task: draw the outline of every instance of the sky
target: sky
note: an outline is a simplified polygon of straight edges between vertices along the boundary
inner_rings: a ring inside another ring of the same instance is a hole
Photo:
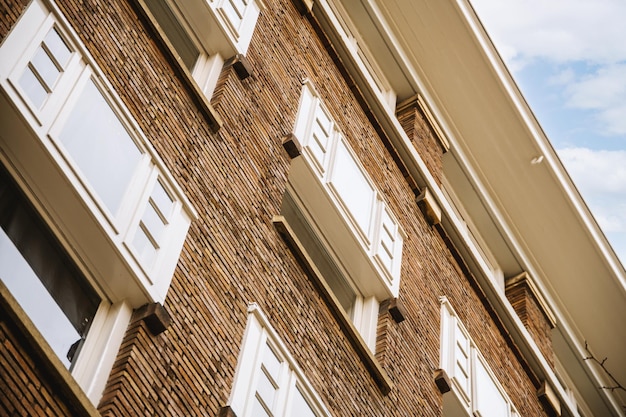
[[[579,191],[623,264],[626,265],[626,23],[626,0],[470,0],[475,10]]]

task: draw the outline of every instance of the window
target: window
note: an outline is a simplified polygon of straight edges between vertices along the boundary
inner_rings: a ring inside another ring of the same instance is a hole
[[[310,83],[305,82],[295,123],[294,134],[303,146],[301,155],[293,159],[289,174],[289,181],[281,212],[314,262],[346,313],[351,319],[371,351],[375,350],[378,303],[398,294],[403,237],[399,224],[317,95]]]
[[[41,108],[47,97],[53,90],[61,74],[67,66],[72,52],[64,42],[55,28],[51,28],[44,38],[19,79],[19,84],[29,98],[37,108]]]
[[[111,214],[117,214],[123,198],[142,159],[142,153],[97,86],[94,79],[90,78],[82,90],[70,112],[58,135],[58,142],[66,151],[68,159],[72,159],[76,167],[93,188]]]
[[[0,47],[0,162],[17,184],[16,191],[2,191],[25,197],[1,201],[0,258],[11,260],[0,264],[2,279],[52,350],[70,370],[71,374],[93,402],[98,402],[134,308],[165,299],[190,223],[196,214],[178,185],[151,146],[104,76],[53,3],[33,0]],[[29,292],[24,293],[24,282],[28,282]],[[31,204],[32,210],[20,209]]]
[[[217,83],[217,79],[226,59],[238,54],[246,54],[259,15],[264,6],[262,0],[144,0],[145,4],[185,66],[206,96],[210,98]]]
[[[441,300],[441,352],[440,365],[450,378],[452,383],[451,392],[444,395],[444,416],[470,415],[481,417],[517,417],[519,414],[495,377],[482,355],[476,347],[447,299],[443,296]]]
[[[374,91],[379,95],[379,99],[391,110],[395,110],[397,97],[396,93],[373,57],[373,55],[356,27],[349,17],[350,15],[339,2],[329,2],[330,11],[329,18],[333,24],[333,28],[338,31],[340,36],[346,47],[347,51],[351,58],[360,69],[367,82],[372,86]]]
[[[330,415],[296,363],[260,309],[256,304],[250,304],[248,310],[248,320],[238,361],[234,384],[229,404],[238,417],[325,417]]]
[[[103,280],[102,285],[114,301],[129,298],[133,305],[164,300],[188,227],[195,213],[178,186],[85,50],[59,15],[52,13],[38,0],[31,4],[0,50],[0,84],[5,94],[1,100],[12,102],[4,107],[11,110],[2,115],[3,149],[18,171],[26,173],[25,177],[47,207],[51,207],[57,223],[68,229],[63,232],[75,240],[70,244],[86,252],[80,254],[88,259]]]
[[[444,176],[442,180],[441,190],[444,197],[442,202],[450,215],[450,219],[456,226],[469,249],[472,254],[482,268],[488,275],[500,288],[504,289],[504,277],[503,272],[498,263],[497,260],[480,234],[479,229],[474,223],[461,202],[462,200],[454,191],[449,179]],[[462,187],[470,187],[469,184],[462,184]],[[446,157],[443,164],[451,160]]]
[[[0,165],[0,279],[29,316],[44,338],[67,368],[77,359],[77,352],[86,336],[100,303],[101,299],[48,228],[36,211],[22,194],[4,168]]]

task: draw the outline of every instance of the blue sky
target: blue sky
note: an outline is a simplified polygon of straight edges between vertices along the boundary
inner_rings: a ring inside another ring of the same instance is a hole
[[[570,175],[622,262],[626,266],[626,22],[626,0],[470,0],[480,18]]]

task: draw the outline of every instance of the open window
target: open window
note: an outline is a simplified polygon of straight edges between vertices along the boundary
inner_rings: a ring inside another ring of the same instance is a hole
[[[66,367],[70,368],[77,358],[77,354],[81,347],[102,300],[60,243],[5,169],[0,164],[0,279],[29,316],[44,338]]]
[[[35,222],[50,233],[55,248],[67,255],[63,264],[68,270],[62,273],[64,285],[75,282],[82,291],[60,296],[51,280],[37,272],[46,267],[28,260],[34,280],[36,275],[75,330],[82,346],[77,362],[71,353],[71,373],[95,403],[98,399],[112,365],[133,309],[147,303],[164,302],[190,224],[196,214],[180,188],[100,70],[55,5],[41,0],[33,0],[0,48],[0,161],[25,199],[24,205],[32,204]],[[62,361],[69,366],[66,356],[66,341],[59,345],[45,334],[50,329],[37,323],[36,313],[25,306],[34,299],[31,293],[20,303]],[[5,242],[19,242],[32,237],[23,231],[6,233],[2,256],[13,249]],[[18,199],[2,209],[16,211]],[[88,306],[83,309],[81,303],[89,301]]]

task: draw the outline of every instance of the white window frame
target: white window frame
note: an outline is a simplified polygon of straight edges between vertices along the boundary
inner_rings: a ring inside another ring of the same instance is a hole
[[[350,146],[321,101],[310,80],[304,80],[301,98],[294,128],[294,135],[302,144],[302,155],[292,160],[289,176],[289,183],[315,221],[340,260],[344,259],[353,265],[357,259],[361,267],[358,272],[347,269],[365,297],[374,296],[381,300],[398,295],[404,233],[399,223]],[[344,192],[345,187],[338,186],[342,173],[342,165],[351,165],[363,188],[369,189],[370,195],[367,199],[365,215],[353,211],[362,209],[360,202]],[[314,126],[320,114],[329,120],[327,144],[320,147]],[[385,235],[387,229],[396,243],[391,250],[391,262],[386,262],[382,255],[385,250]]]
[[[97,311],[79,355],[71,369],[71,374],[94,404],[98,403],[134,309],[146,303],[164,301],[190,224],[197,214],[126,108],[62,14],[51,0],[33,0],[0,47],[0,101],[4,107],[0,119],[0,158],[45,221],[103,299]],[[58,140],[58,133],[87,80],[92,80],[113,112],[144,156],[133,176],[117,213],[111,213]],[[19,85],[22,72],[46,34],[54,26],[72,51],[70,62],[41,108],[34,107]],[[134,252],[132,241],[153,186],[158,179],[175,202],[175,207],[167,221],[169,230],[162,240],[158,261],[152,265],[143,265]]]
[[[129,271],[129,277],[138,286],[129,293],[125,288],[128,284],[103,276],[101,284],[114,302],[129,297],[133,305],[147,302],[164,301],[181,248],[191,221],[197,214],[132,117],[88,53],[80,43],[77,36],[52,3],[34,0],[1,47],[0,86],[34,133],[51,159],[63,172],[67,182],[75,189],[96,219],[102,232],[114,245],[120,261]],[[111,213],[90,184],[80,173],[80,168],[75,164],[59,139],[59,134],[85,85],[89,81],[93,82],[142,154],[142,160],[132,177],[117,213]],[[74,51],[72,58],[72,63],[60,79],[57,87],[40,110],[33,107],[17,85],[22,70],[39,44],[39,40],[53,25]],[[158,179],[175,201],[175,208],[168,221],[167,234],[162,239],[159,259],[154,265],[145,265],[138,258],[132,246],[132,241],[152,189]],[[24,151],[14,150],[18,163],[26,158]],[[63,219],[64,224],[73,219]],[[37,196],[45,201],[47,197]],[[85,254],[88,258],[96,255]]]
[[[440,297],[441,313],[440,368],[446,372],[451,381],[451,392],[445,395],[454,397],[454,401],[445,401],[451,398],[444,398],[444,413],[449,405],[453,410],[462,410],[466,415],[478,417],[516,417],[520,415],[481,353],[476,346],[463,324],[458,317],[447,297]],[[485,409],[481,409],[480,399],[482,394],[479,378],[479,366],[490,380],[486,383],[491,383],[505,405],[506,411],[505,415],[494,416],[487,414]],[[460,357],[459,351],[467,350],[465,357]],[[458,349],[460,345],[464,349]]]
[[[339,129],[330,113],[323,104],[311,81],[304,80],[293,133],[302,146],[301,156],[294,158],[290,168],[287,191],[318,240],[341,268],[347,283],[353,287],[357,300],[350,315],[354,325],[371,351],[375,353],[378,310],[379,302],[398,295],[404,233],[399,223],[358,158]]]
[[[133,307],[126,299],[112,303],[97,286],[95,290],[102,299],[88,330],[86,338],[82,344],[78,355],[68,371],[94,405],[98,404],[125,334],[133,312]],[[44,222],[50,226],[54,235],[58,238],[59,244],[67,250],[71,245],[64,239],[61,232],[46,214],[46,209],[14,170],[6,156],[0,149],[0,159],[26,196]],[[53,348],[48,345],[42,334],[40,338],[47,346],[44,350],[50,353],[50,360],[57,361],[59,370],[64,367],[61,359],[57,358]],[[79,270],[86,275],[90,275],[84,264],[76,257],[75,253],[69,253]],[[31,320],[29,325],[25,326],[30,329],[36,329],[35,325]],[[93,282],[92,277],[87,278]]]
[[[367,82],[373,87],[381,103],[385,105],[390,112],[395,113],[397,94],[376,62],[371,52],[362,38],[355,26],[349,18],[349,14],[341,3],[337,1],[327,0],[319,0],[323,8],[330,11],[328,17],[344,42],[351,57],[360,69]]]
[[[216,86],[221,71],[226,59],[239,54],[245,55],[247,51],[254,32],[259,15],[266,7],[263,0],[161,0],[168,7],[199,51],[200,55],[193,68],[189,69],[192,76],[206,97],[210,99]],[[142,0],[145,5],[149,1],[157,0]]]
[[[277,333],[259,306],[255,303],[250,303],[248,307],[248,317],[237,365],[233,387],[228,404],[238,417],[252,417],[253,406],[256,393],[257,381],[262,371],[261,367],[262,353],[266,346],[270,346],[273,352],[284,363],[280,378],[283,385],[279,385],[277,398],[278,402],[275,411],[274,417],[289,417],[290,406],[294,393],[298,389],[305,399],[316,417],[330,417],[330,413]]]

